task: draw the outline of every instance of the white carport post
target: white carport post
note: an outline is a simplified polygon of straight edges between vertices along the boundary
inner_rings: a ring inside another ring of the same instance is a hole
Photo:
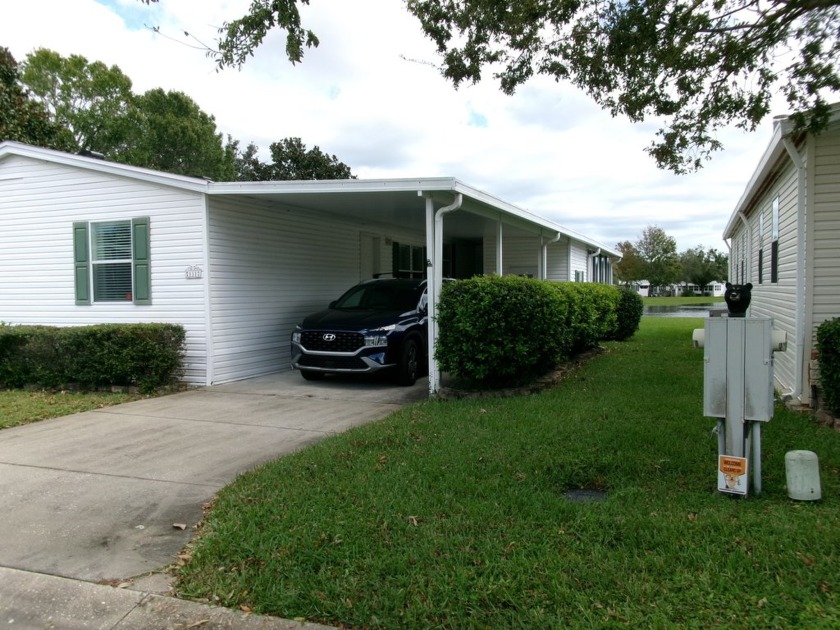
[[[443,215],[460,208],[463,200],[462,194],[457,193],[452,204],[441,208],[435,212],[433,201],[430,196],[425,196],[426,202],[426,238],[428,259],[427,264],[427,280],[428,302],[429,334],[427,351],[429,370],[429,395],[434,395],[440,387],[440,371],[438,363],[434,357],[434,350],[436,346],[438,337],[437,306],[439,299],[443,276],[442,269],[443,235]]]

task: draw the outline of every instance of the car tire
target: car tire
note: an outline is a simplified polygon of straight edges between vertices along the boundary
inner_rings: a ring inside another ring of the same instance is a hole
[[[415,339],[408,339],[401,348],[399,362],[397,368],[396,382],[401,385],[408,386],[414,385],[417,379],[420,367],[421,354],[418,343]]]
[[[301,375],[305,380],[310,381],[316,381],[323,380],[326,375],[322,372],[315,371],[309,370],[300,370]]]

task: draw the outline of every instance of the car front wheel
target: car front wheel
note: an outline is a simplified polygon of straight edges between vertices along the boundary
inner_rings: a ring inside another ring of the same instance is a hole
[[[409,339],[403,345],[400,354],[400,359],[398,364],[397,379],[397,383],[401,385],[408,386],[414,385],[418,377],[420,362],[420,352],[418,343],[413,339]]]

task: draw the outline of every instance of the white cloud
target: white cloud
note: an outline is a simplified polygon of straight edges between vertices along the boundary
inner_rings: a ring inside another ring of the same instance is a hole
[[[274,32],[241,70],[217,70],[197,42],[214,45],[218,26],[245,13],[251,0],[164,0],[148,6],[136,0],[30,0],[6,6],[0,26],[0,41],[20,61],[35,48],[43,47],[119,66],[132,80],[136,93],[158,87],[186,92],[216,120],[219,130],[245,143],[253,141],[266,151],[270,143],[292,135],[337,157],[362,178],[451,176],[612,246],[620,240],[636,240],[647,225],[657,224],[677,239],[680,250],[699,244],[724,249],[721,232],[770,137],[770,122],[751,135],[736,131],[720,135],[727,147],[697,175],[677,176],[658,170],[643,150],[653,140],[656,124],[635,125],[604,112],[573,87],[542,78],[534,79],[511,96],[502,94],[492,79],[456,90],[435,70],[434,48],[403,4],[392,0],[320,0],[302,8],[303,24],[317,33],[321,46],[305,51],[303,63],[293,66],[285,59],[283,34]]]

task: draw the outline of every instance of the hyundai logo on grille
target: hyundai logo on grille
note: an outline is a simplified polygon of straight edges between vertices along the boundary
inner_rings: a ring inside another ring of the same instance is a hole
[[[331,333],[328,333],[323,335],[323,340],[329,342],[335,341],[336,337],[336,335]]]

